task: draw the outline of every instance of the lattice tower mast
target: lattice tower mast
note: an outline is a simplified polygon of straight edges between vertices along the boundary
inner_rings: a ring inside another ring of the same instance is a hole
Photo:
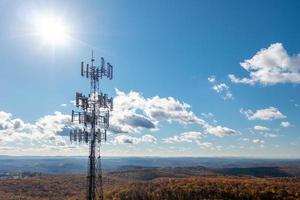
[[[85,64],[81,61],[81,76],[90,79],[90,94],[86,96],[78,92],[76,94],[76,106],[82,110],[80,111],[76,111],[72,110],[72,116],[71,118],[72,122],[78,122],[78,127],[70,131],[70,142],[84,143],[89,145],[89,157],[87,174],[87,196],[86,194],[87,200],[94,200],[98,199],[103,200],[103,185],[102,178],[101,157],[100,150],[101,142],[106,141],[107,137],[107,130],[109,126],[109,113],[113,108],[113,98],[108,98],[108,94],[103,94],[99,89],[99,80],[106,76],[110,81],[113,77],[113,67],[108,61],[107,64],[102,56],[101,59],[101,66],[94,66],[95,59],[92,51],[92,56],[90,64]],[[96,159],[96,148],[98,145],[98,156]]]

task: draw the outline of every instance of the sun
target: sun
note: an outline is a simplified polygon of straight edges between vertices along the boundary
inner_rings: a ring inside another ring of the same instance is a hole
[[[49,15],[50,16],[40,16],[36,18],[35,25],[35,30],[37,35],[40,36],[43,41],[48,44],[55,45],[62,45],[66,43],[68,41],[69,37],[69,31],[67,26],[64,22],[62,18],[57,17]]]

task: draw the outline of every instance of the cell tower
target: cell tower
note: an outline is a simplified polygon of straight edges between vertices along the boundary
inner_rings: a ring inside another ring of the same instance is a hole
[[[90,93],[87,97],[81,93],[76,92],[76,106],[82,110],[80,111],[76,111],[72,110],[72,122],[78,122],[80,128],[77,128],[70,131],[70,142],[84,143],[89,145],[89,157],[87,177],[87,200],[93,200],[98,199],[103,200],[103,187],[102,178],[101,157],[100,150],[101,142],[106,141],[107,135],[107,130],[109,126],[109,113],[113,108],[113,98],[108,98],[107,94],[103,94],[99,89],[99,80],[106,76],[110,81],[113,77],[113,68],[111,64],[105,61],[103,57],[101,57],[101,66],[95,66],[94,63],[95,60],[92,52],[91,62],[85,65],[84,62],[81,62],[81,76],[90,80]],[[97,159],[95,150],[98,146],[98,154]]]

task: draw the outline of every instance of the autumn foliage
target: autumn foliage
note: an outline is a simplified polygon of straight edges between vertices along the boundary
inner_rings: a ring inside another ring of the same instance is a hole
[[[210,199],[226,199],[230,200],[237,199],[245,200],[256,199],[264,200],[279,199],[300,199],[300,179],[284,178],[267,179],[263,178],[249,178],[227,177],[189,177],[191,178],[177,179],[162,179],[140,183],[135,183],[108,191],[106,195],[107,199],[124,200],[130,199],[149,200],[187,200]]]
[[[124,200],[187,200],[210,199],[226,199],[230,200],[239,199],[243,200],[252,199],[264,200],[279,199],[300,199],[300,179],[296,178],[258,178],[250,177],[216,176],[195,176],[184,178],[158,178],[151,180],[134,180],[126,181],[126,178],[118,178],[108,175],[104,176],[105,189],[105,199]],[[40,200],[47,199],[60,200],[64,199],[73,200],[85,199],[85,189],[86,179],[84,175],[51,175],[45,176],[32,177],[25,179],[18,179],[0,180],[0,200],[11,200],[20,199],[25,200],[29,199]]]

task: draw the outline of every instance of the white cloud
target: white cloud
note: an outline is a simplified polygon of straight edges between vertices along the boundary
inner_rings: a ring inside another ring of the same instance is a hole
[[[213,118],[214,117],[213,113],[209,112],[207,113],[201,113],[202,116],[208,119]]]
[[[156,96],[147,99],[137,92],[132,92],[126,93],[116,90],[116,96],[114,100],[114,111],[111,112],[109,134],[114,133],[111,137],[115,144],[124,143],[129,143],[136,144],[142,142],[150,142],[154,143],[158,140],[153,136],[148,134],[140,137],[135,137],[123,133],[139,133],[144,130],[157,131],[159,123],[166,121],[170,123],[176,122],[182,125],[199,125],[203,130],[203,134],[212,134],[218,136],[222,136],[237,133],[237,131],[226,127],[211,125],[191,111],[191,106],[184,102],[180,102],[172,97],[164,98]],[[0,147],[7,148],[17,146],[26,151],[38,150],[44,147],[43,152],[49,151],[54,148],[58,151],[58,147],[70,148],[75,146],[69,143],[69,130],[77,125],[71,123],[70,116],[57,112],[53,114],[42,117],[33,123],[26,123],[20,119],[16,118],[12,118],[11,114],[6,112],[0,111]],[[182,140],[189,141],[199,139],[202,134],[199,132],[185,132],[174,140]],[[83,152],[84,148],[76,147]],[[208,117],[213,115],[209,112]]]
[[[0,111],[0,132],[1,130],[14,129],[22,129],[24,126],[24,122],[20,119],[11,119],[12,115],[11,113],[7,113],[2,111]]]
[[[25,123],[19,119],[13,119],[11,114],[1,111],[0,114],[0,143],[2,147],[12,147],[26,149],[39,149],[46,145],[48,147],[66,146],[66,141],[63,135],[67,128],[71,126],[70,117],[69,115],[65,115],[59,112],[56,112],[52,115],[48,115],[43,117],[39,119],[34,123]]]
[[[214,90],[218,93],[222,92],[224,90],[228,90],[229,87],[224,83],[221,83],[213,86],[213,90]]]
[[[241,113],[246,116],[248,120],[259,120],[257,119],[264,120],[270,120],[286,118],[286,116],[281,113],[277,108],[273,107],[269,107],[269,108],[257,110],[254,112],[251,110],[246,110],[240,109],[240,113]]]
[[[67,105],[68,104],[63,104],[65,103],[59,105],[62,107],[66,107]]]
[[[232,135],[239,134],[238,132],[232,129],[226,127],[218,126],[214,127],[212,126],[208,126],[207,128],[206,126],[205,132],[204,134],[200,132],[194,131],[185,132],[180,134],[181,135],[176,135],[172,137],[164,138],[163,141],[165,143],[184,142],[189,142],[187,143],[195,142],[198,144],[203,143],[199,141],[203,136],[205,134],[211,134],[216,136],[221,137],[228,135]]]
[[[261,132],[269,131],[271,130],[267,127],[256,125],[256,127],[255,125],[253,129],[257,131],[263,131]]]
[[[295,55],[289,55],[281,43],[276,43],[271,45],[266,49],[262,49],[258,52],[251,58],[246,60],[240,63],[241,67],[249,72],[249,78],[238,78],[232,74],[229,75],[230,80],[235,83],[254,84],[259,83],[263,85],[271,85],[279,83],[291,83],[300,84],[300,53]]]
[[[133,133],[142,131],[143,129],[158,130],[157,126],[159,122],[166,121],[170,123],[175,122],[185,125],[192,124],[196,124],[201,125],[206,133],[210,133],[219,136],[229,135],[238,132],[234,130],[226,127],[219,126],[215,127],[211,125],[207,122],[199,117],[190,110],[191,106],[184,102],[181,102],[173,98],[174,97],[163,98],[156,96],[149,98],[144,98],[140,93],[132,91],[128,93],[123,92],[119,90],[115,90],[117,94],[114,100],[114,110],[111,117],[111,124],[110,131],[117,133]]]
[[[253,129],[257,131],[260,131],[258,132],[264,136],[264,137],[269,138],[275,138],[279,136],[276,134],[270,133],[271,129],[267,127],[256,125]]]
[[[216,136],[221,137],[228,135],[235,135],[239,134],[239,132],[235,130],[225,127],[219,126],[214,126],[216,127],[210,126],[212,127],[208,127],[206,130],[206,132],[212,134]]]
[[[157,142],[157,138],[152,135],[148,134],[147,135],[143,135],[142,137],[142,141],[144,142],[155,143]]]
[[[212,148],[213,147],[213,143],[208,142],[204,142],[196,141],[197,145],[199,145],[201,147],[208,148]],[[218,146],[218,150],[220,147],[221,146]]]
[[[265,141],[263,140],[257,139],[253,139],[252,142],[256,144],[260,145],[260,147],[264,147],[265,143]]]
[[[183,124],[198,124],[203,125],[207,123],[204,120],[196,116],[190,109],[190,105],[187,104],[174,99],[173,97],[163,98],[156,96],[149,98],[144,98],[140,93],[131,91],[132,92],[127,93],[117,90],[116,91],[116,96],[114,99],[114,110],[111,116],[111,131],[116,132],[138,132],[144,129],[151,129],[153,130],[157,129],[157,124],[161,121],[168,121],[169,123],[176,122]]]
[[[216,79],[214,75],[213,75],[209,77],[208,76],[208,81],[212,83],[216,81]]]
[[[221,95],[221,97],[225,100],[229,99],[233,99],[233,95],[230,90],[228,85],[224,83],[217,83],[216,80],[215,76],[210,76],[212,77],[208,77],[208,81],[213,85],[212,89],[217,92],[217,93]]]
[[[291,126],[291,124],[287,121],[283,121],[285,122],[281,122],[280,125],[281,126],[286,128]]]
[[[182,133],[178,136],[176,136],[165,138],[163,140],[164,143],[168,143],[181,142],[188,142],[190,143],[197,140],[200,140],[203,134],[201,132],[191,131],[190,132],[186,132]]]
[[[137,144],[143,142],[152,143],[156,143],[157,139],[153,136],[148,134],[141,137],[137,137],[131,136],[127,134],[122,134],[114,137],[112,141],[113,144]]]
[[[137,144],[141,142],[141,139],[139,138],[127,135],[119,135],[115,137],[114,136],[113,143],[114,144]]]

